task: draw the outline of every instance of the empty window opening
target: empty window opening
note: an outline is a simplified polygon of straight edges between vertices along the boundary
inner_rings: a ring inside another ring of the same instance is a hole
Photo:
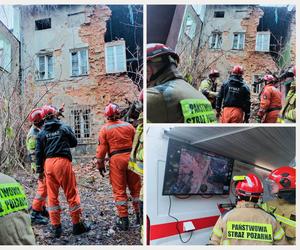
[[[38,30],[50,29],[51,27],[51,18],[45,18],[47,19],[43,19],[37,20],[35,22],[35,29]]]
[[[214,17],[217,18],[224,18],[225,12],[223,11],[215,11],[214,13]]]

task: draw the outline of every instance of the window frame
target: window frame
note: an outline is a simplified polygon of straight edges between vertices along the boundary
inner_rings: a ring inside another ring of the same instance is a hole
[[[105,43],[105,66],[106,74],[110,74],[123,73],[127,72],[127,64],[126,49],[126,45],[125,40],[121,40],[117,41],[109,42]],[[124,47],[124,58],[123,56],[124,64],[124,70],[117,70],[116,57],[117,59],[116,50],[116,46],[120,46],[118,45],[123,45]],[[107,50],[109,47],[113,47],[114,48],[113,52],[114,60],[114,69],[113,71],[109,71],[108,68],[108,54]]]
[[[264,77],[263,76],[263,74],[254,74],[252,78],[252,84],[253,88],[252,92],[255,94],[260,94],[264,86],[263,83],[259,84],[258,83],[255,87],[254,83],[256,79]],[[258,89],[258,92],[254,90]]]
[[[52,21],[51,17],[47,18],[44,18],[35,20],[35,30],[38,31],[50,29],[52,28]],[[37,29],[39,28],[36,26],[38,26],[37,22],[40,22],[44,20],[46,20],[50,21],[49,24],[50,22],[50,27],[41,29]]]
[[[270,52],[270,42],[271,32],[267,31],[262,31],[264,32],[257,32],[256,37],[255,51],[260,52]],[[264,36],[262,35],[268,36],[268,49],[266,50],[262,49],[264,48],[264,39],[262,39],[262,44],[260,49],[258,46],[258,42],[259,38],[257,37],[262,36]]]
[[[214,11],[214,18],[225,18],[225,11]],[[217,16],[216,13],[223,13],[223,16]]]
[[[88,76],[89,74],[89,51],[88,47],[83,47],[81,48],[72,49],[69,51],[70,55],[70,75],[71,77],[75,77]],[[84,51],[82,50],[86,50],[86,67],[87,71],[86,73],[82,73],[81,70],[81,51]],[[78,67],[78,75],[73,75],[73,68],[72,53],[73,53],[75,52],[77,53]]]
[[[191,39],[193,39],[196,35],[196,30],[197,24],[194,19],[191,15],[188,15],[185,22],[185,28],[184,33]],[[190,18],[191,24],[192,25],[189,25],[187,24],[189,20]]]
[[[232,50],[244,50],[245,46],[245,33],[243,32],[237,32],[233,33],[233,39]],[[234,48],[234,41],[235,35],[238,35],[237,48]],[[242,34],[243,38],[242,48],[239,48],[239,46],[241,42],[241,36]]]
[[[49,53],[40,53],[36,54],[36,66],[37,70],[36,79],[38,81],[46,81],[53,80],[55,77],[55,64],[54,57],[53,53],[47,52]],[[41,79],[40,76],[40,57],[43,57],[44,59],[45,69],[45,76],[48,76],[45,78]],[[52,58],[52,77],[49,77],[49,63],[48,57],[51,56]]]
[[[77,106],[79,105],[73,105],[70,110],[69,116],[71,126],[78,141],[82,142],[86,140],[94,140],[92,133],[92,116],[91,107],[87,105]],[[75,119],[75,114],[78,116],[79,120],[79,124],[78,124],[74,122],[78,119]],[[88,117],[88,119],[83,118],[86,114]],[[86,127],[86,120],[88,124],[88,125],[87,129]],[[86,134],[86,129],[88,130]],[[78,131],[78,127],[79,129],[79,134]]]
[[[209,43],[209,49],[213,49],[218,50],[222,48],[223,39],[222,38],[222,32],[212,32],[211,35]],[[217,47],[216,46],[212,47],[212,44],[213,40],[215,34],[216,35],[218,39],[217,38],[217,43],[214,44],[218,44],[221,46]]]

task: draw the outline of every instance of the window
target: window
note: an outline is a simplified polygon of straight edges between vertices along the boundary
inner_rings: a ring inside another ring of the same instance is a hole
[[[106,73],[117,73],[126,72],[127,68],[126,61],[126,54],[125,41],[119,40],[121,41],[110,42],[105,44],[105,55]]]
[[[37,20],[35,22],[35,29],[38,30],[50,29],[51,27],[51,18],[45,18],[47,19],[43,19]]]
[[[82,107],[78,108],[74,108],[72,111],[71,109],[71,124],[74,130],[74,131],[76,138],[80,139],[91,138],[91,112],[89,107]]]
[[[260,82],[263,76],[264,75],[254,75],[253,78],[253,84],[252,82],[253,89],[253,93],[259,94],[260,93],[262,89],[264,84],[262,83],[264,82]]]
[[[270,32],[257,32],[256,41],[256,51],[267,52],[269,52],[270,44]]]
[[[225,12],[223,11],[215,11],[214,13],[214,17],[217,18],[224,18]]]
[[[185,33],[187,35],[192,39],[195,37],[196,27],[196,23],[191,16],[188,16],[186,20]]]
[[[6,70],[7,72],[11,72],[11,59],[12,61],[11,52],[11,45],[7,39],[1,36],[1,33],[0,35],[0,68]]]
[[[233,45],[233,49],[236,50],[242,50],[244,49],[245,39],[245,34],[243,33],[234,33]]]
[[[75,76],[86,75],[88,74],[88,53],[87,48],[83,48],[85,49],[72,50],[71,53],[71,76]]]
[[[53,70],[53,56],[52,54],[49,54],[45,55],[38,55],[37,58],[37,69],[38,67],[37,75],[37,79],[40,80],[44,80],[51,79],[54,77]]]
[[[222,44],[222,33],[218,33],[214,32],[216,33],[212,33],[210,40],[210,48],[213,49],[220,49]]]

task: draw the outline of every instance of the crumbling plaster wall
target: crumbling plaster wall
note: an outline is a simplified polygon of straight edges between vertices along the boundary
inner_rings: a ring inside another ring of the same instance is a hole
[[[33,96],[35,100],[43,95],[47,89],[51,91],[42,100],[40,104],[49,103],[59,107],[63,103],[65,103],[65,121],[69,124],[70,107],[88,105],[91,109],[91,138],[90,143],[86,143],[76,148],[74,154],[82,159],[84,156],[89,157],[94,154],[97,141],[97,135],[101,126],[105,121],[103,114],[105,105],[111,101],[120,104],[121,106],[125,104],[125,98],[132,100],[137,99],[138,94],[138,90],[129,77],[125,74],[106,74],[105,69],[105,44],[104,37],[106,30],[106,21],[110,18],[111,12],[107,6],[100,5],[92,6],[82,6],[78,5],[67,8],[62,8],[43,15],[33,16],[23,12],[23,20],[27,22],[22,28],[23,32],[24,56],[23,68],[29,65],[25,75],[25,89],[28,96]],[[55,78],[49,82],[35,80],[34,71],[34,62],[36,54],[43,49],[53,51],[55,68],[54,69]],[[88,47],[89,72],[87,76],[71,77],[71,62],[70,49],[79,48]],[[35,20],[50,17],[52,20],[52,28],[44,30],[36,31],[34,26]],[[72,13],[79,13],[74,15],[67,16]]]

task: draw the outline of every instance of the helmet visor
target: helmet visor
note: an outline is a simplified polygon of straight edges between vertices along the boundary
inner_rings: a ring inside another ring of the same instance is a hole
[[[271,197],[272,196],[273,196],[279,192],[279,185],[274,181],[268,178],[267,177],[264,181],[264,185],[265,189]]]

